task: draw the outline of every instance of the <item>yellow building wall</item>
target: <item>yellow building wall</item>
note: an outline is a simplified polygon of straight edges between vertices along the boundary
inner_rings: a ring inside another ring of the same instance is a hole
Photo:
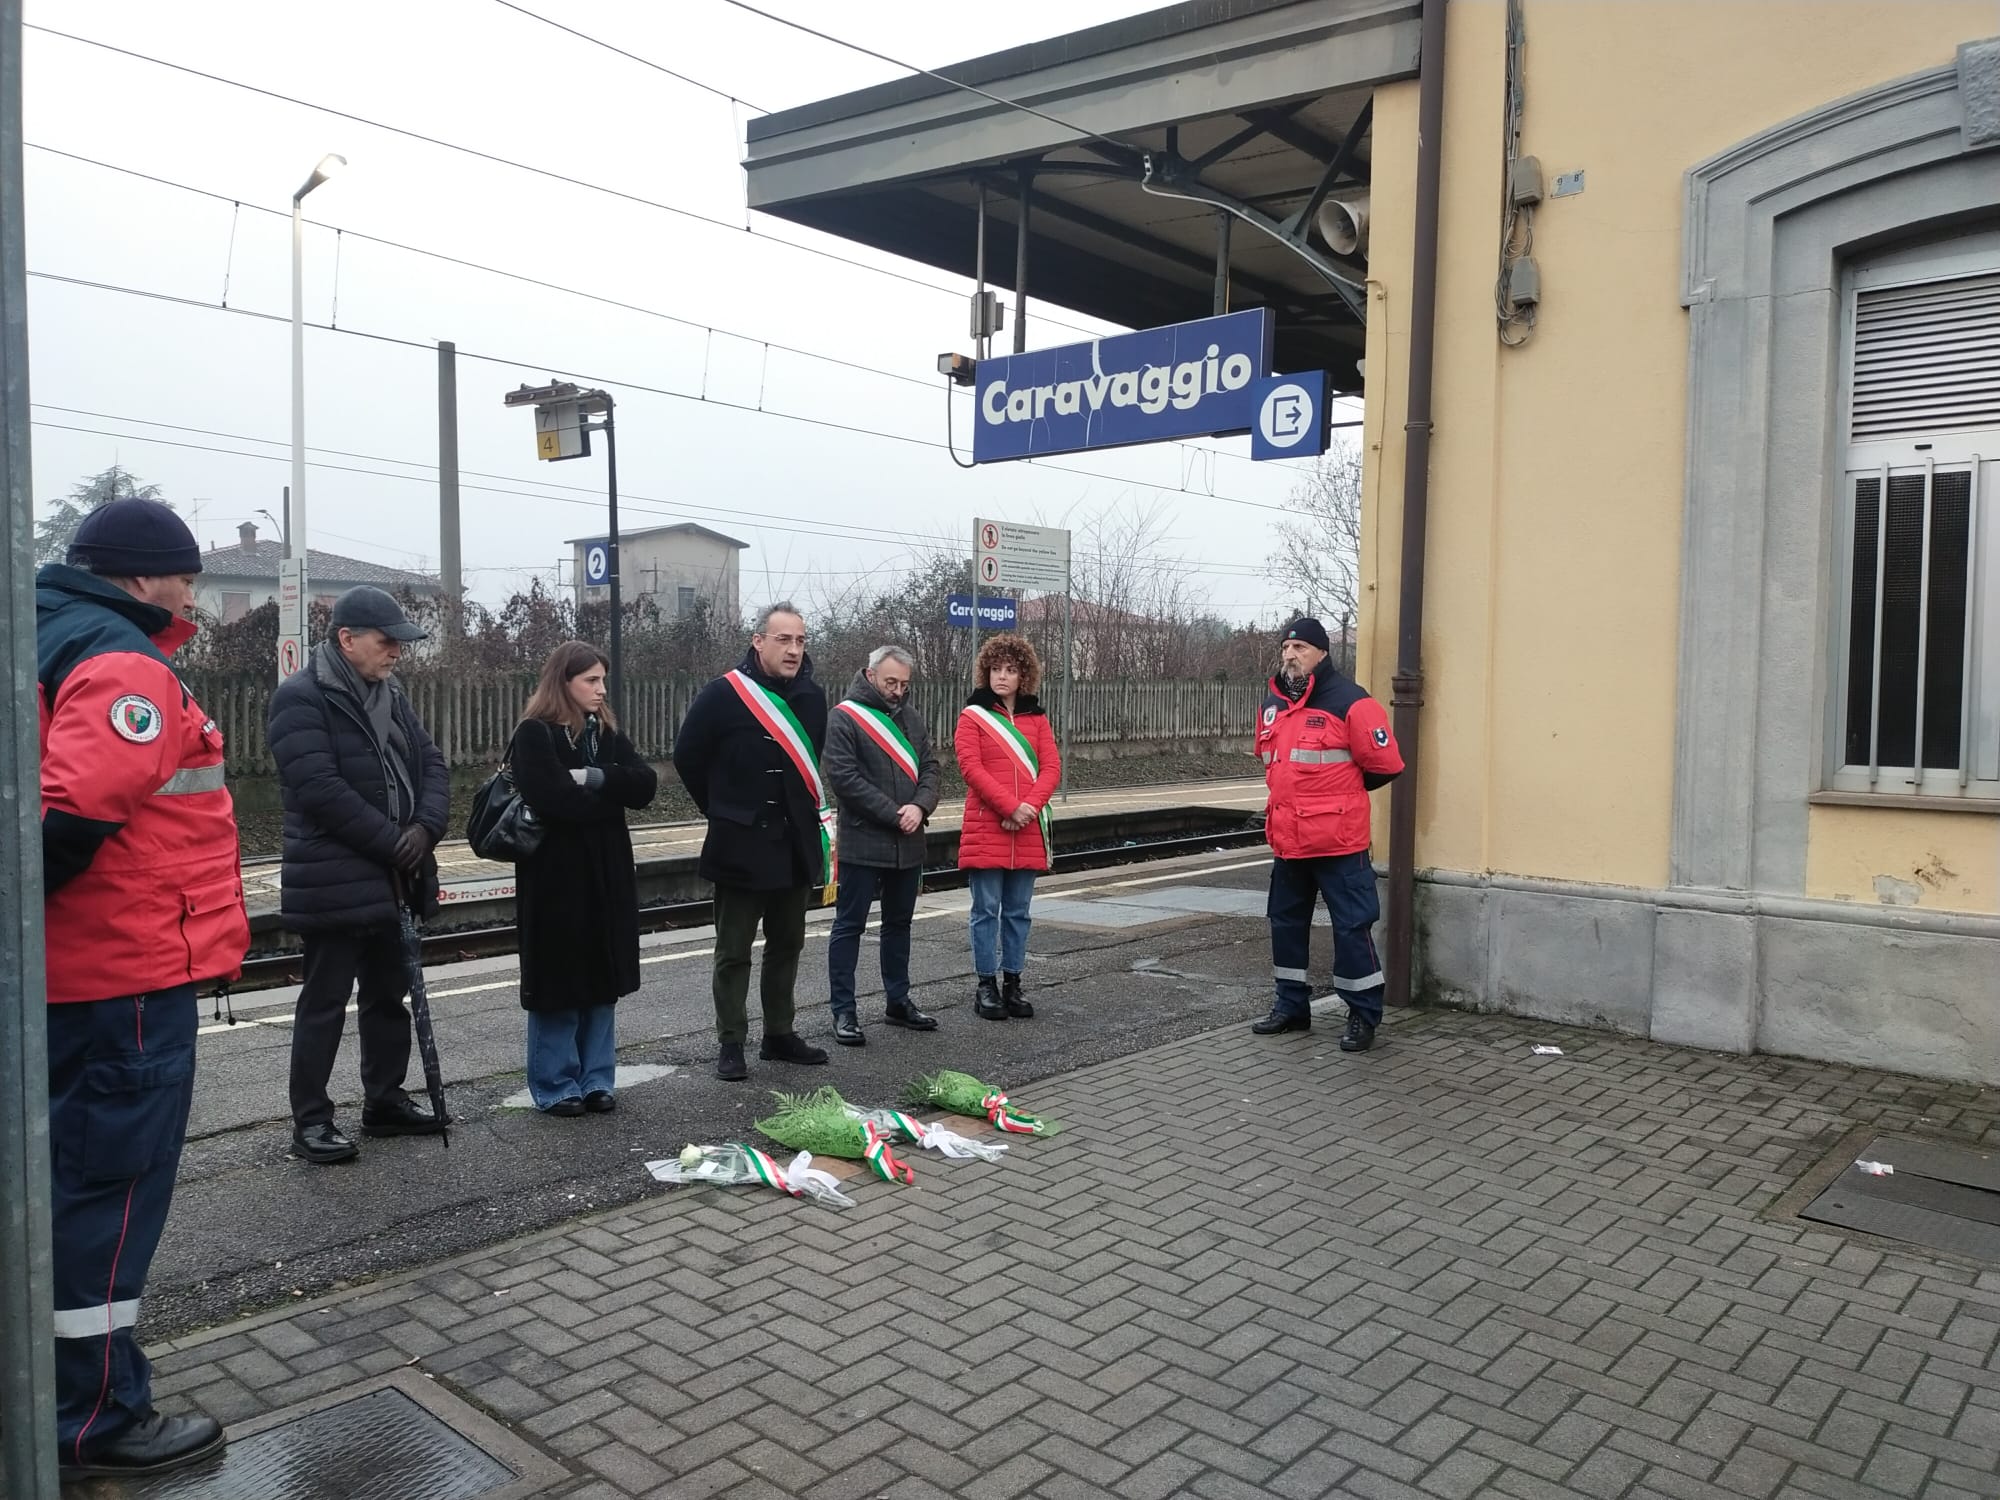
[[[1546,177],[1584,169],[1586,191],[1539,206],[1533,232],[1544,297],[1538,329],[1524,349],[1501,348],[1493,314],[1499,238],[1505,6],[1502,0],[1457,0],[1450,6],[1425,634],[1418,865],[1653,887],[1668,882],[1676,714],[1688,323],[1679,299],[1685,169],[1740,140],[1833,100],[1952,60],[1958,42],[2000,32],[2000,3],[1980,0],[1527,0],[1522,152],[1540,157]],[[1361,676],[1385,700],[1395,665],[1412,264],[1418,83],[1380,89],[1374,114]],[[1875,875],[1945,865],[1953,878],[1919,886],[1923,905],[2000,911],[2000,822],[1978,815],[1819,807],[1810,813],[1809,894],[1876,902]]]

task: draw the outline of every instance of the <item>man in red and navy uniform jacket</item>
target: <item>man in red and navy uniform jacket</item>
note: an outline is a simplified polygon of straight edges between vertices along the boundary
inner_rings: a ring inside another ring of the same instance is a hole
[[[1371,932],[1380,912],[1372,861],[1370,792],[1394,779],[1405,768],[1382,706],[1332,665],[1327,634],[1319,620],[1304,616],[1288,627],[1281,644],[1281,672],[1271,680],[1260,714],[1256,742],[1270,788],[1265,835],[1274,853],[1269,902],[1276,997],[1270,1014],[1251,1027],[1258,1034],[1311,1030],[1309,965],[1311,924],[1316,901],[1325,900],[1334,930],[1334,987],[1348,1007],[1348,1025],[1339,1046],[1345,1051],[1366,1051],[1382,1018],[1384,977]]]
[[[80,526],[66,565],[46,565],[37,575],[37,621],[58,1430],[63,1477],[146,1474],[192,1462],[222,1446],[222,1429],[211,1417],[165,1417],[151,1407],[149,1364],[132,1336],[146,1276],[168,1214],[192,1098],[198,983],[236,977],[249,941],[232,800],[224,785],[223,738],[168,662],[172,652],[193,637],[194,576],[202,567],[194,536],[168,506],[127,498],[99,507]]]

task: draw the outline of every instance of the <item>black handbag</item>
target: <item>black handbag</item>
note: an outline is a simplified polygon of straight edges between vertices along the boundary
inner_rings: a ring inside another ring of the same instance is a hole
[[[517,863],[534,855],[545,830],[515,786],[509,763],[505,763],[477,789],[472,799],[467,827],[467,840],[476,857],[496,863]]]

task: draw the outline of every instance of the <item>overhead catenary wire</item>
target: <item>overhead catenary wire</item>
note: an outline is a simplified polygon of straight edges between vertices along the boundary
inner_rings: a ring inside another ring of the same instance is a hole
[[[1081,126],[1023,102],[1006,98],[972,84],[933,70],[908,63],[876,50],[817,29],[805,23],[767,11],[744,0],[721,0],[724,4],[828,43],[901,69],[928,77],[954,88],[1039,119],[1075,134],[1083,141],[1098,141],[1138,154],[1143,154],[1143,149],[1113,136]]]
[[[317,221],[307,221],[316,227],[332,229],[337,236],[352,238],[378,246],[682,326],[711,338],[717,334],[745,343],[927,389],[932,388],[930,379],[768,339],[599,293],[409,243]],[[198,186],[39,143],[25,142],[26,147],[48,155],[232,206],[231,256],[235,241],[234,216],[245,206],[241,199]],[[1253,462],[1249,457],[1176,440],[1174,446],[1236,462]],[[250,203],[252,211],[283,220],[290,217],[285,212]]]
[[[748,510],[669,501],[621,490],[621,502],[644,514],[674,517],[694,512],[747,523],[752,528],[824,539],[949,550],[961,547],[964,538]],[[461,484],[461,488],[522,499],[544,499],[595,507],[601,505],[601,496],[595,488],[465,470],[460,474],[525,488],[499,488],[492,484]],[[384,455],[313,446],[307,451],[430,471],[415,475],[309,459],[311,467],[422,484],[435,483],[436,465]],[[286,441],[38,402],[35,409],[105,421],[130,423],[199,436],[282,447]],[[159,438],[144,433],[109,432],[36,418],[35,425],[54,430],[269,461],[288,461],[287,456]],[[1262,564],[1173,557],[1156,560],[1162,565],[1176,571],[1262,577],[1269,572]],[[1081,549],[1076,555],[1098,559],[1112,555],[1100,550]],[[549,490],[570,491],[574,494],[550,494]]]
[[[516,370],[539,370],[594,384],[725,409],[941,451],[947,446],[937,440],[725,400],[567,368],[555,362],[479,353],[460,346],[457,356]],[[1182,493],[1227,504],[1288,515],[1295,513],[1292,507],[1191,488],[1186,483],[1170,484],[1055,463],[1043,457],[1018,461],[1054,472],[1165,493]],[[30,277],[60,284],[159,301],[168,304],[273,322],[290,321],[280,315],[167,293],[31,269]],[[432,343],[355,328],[308,322],[307,328],[435,353]]]
[[[733,105],[739,104],[762,113],[769,113],[764,108],[727,91],[706,83],[591,34],[582,31],[508,0],[492,0],[495,4],[660,73],[681,83],[724,100]]]
[[[763,241],[955,298],[964,296],[960,291],[897,270],[771,234],[748,225],[657,200],[616,187],[542,167],[250,83],[41,24],[24,22],[24,29],[106,51],[116,55],[338,118],[507,168],[517,170],[742,235],[747,234]],[[1096,337],[1094,331],[1044,314],[1042,321]]]
[[[847,540],[889,539],[951,545],[957,540],[937,535],[771,512],[679,501],[672,502],[621,489],[621,504],[631,501],[672,507],[652,514],[693,513],[733,521],[744,517],[764,526],[773,520],[818,528],[800,534]],[[74,407],[35,401],[34,409],[103,422],[130,423],[189,435],[281,447],[289,441]],[[387,455],[310,445],[307,452],[426,470],[426,474],[389,476],[431,482],[438,466],[427,461],[406,460]],[[602,499],[601,487],[565,484],[554,480],[527,480],[504,474],[460,468],[461,476],[563,491]],[[141,434],[105,434],[143,441],[153,440]],[[86,433],[90,429],[67,427],[60,429]]]

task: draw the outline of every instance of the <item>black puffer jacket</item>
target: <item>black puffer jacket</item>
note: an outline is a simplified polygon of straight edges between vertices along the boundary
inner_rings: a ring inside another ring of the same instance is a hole
[[[279,771],[284,815],[281,918],[286,929],[301,933],[393,927],[398,919],[392,880],[393,850],[401,828],[389,817],[387,747],[378,745],[360,703],[342,687],[325,682],[311,657],[305,667],[277,688],[269,704],[268,741]],[[444,759],[400,689],[391,683],[394,716],[410,748],[415,808],[404,810],[403,823],[421,823],[436,839],[443,837],[449,815],[449,785]],[[417,881],[421,912],[436,911],[438,884],[436,859],[427,856]]]

